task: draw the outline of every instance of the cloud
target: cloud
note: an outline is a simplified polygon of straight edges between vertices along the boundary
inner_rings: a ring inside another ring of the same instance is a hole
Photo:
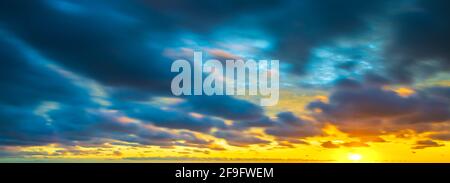
[[[318,120],[330,122],[338,126],[339,129],[350,134],[369,135],[378,135],[385,131],[389,132],[407,129],[411,129],[420,132],[427,129],[428,124],[449,122],[450,116],[450,104],[447,96],[441,94],[449,88],[430,88],[417,90],[417,93],[409,96],[400,96],[396,92],[378,87],[364,86],[351,88],[339,88],[332,92],[329,97],[329,102],[317,101],[311,103],[306,107],[310,110],[315,111],[319,110],[315,115]]]
[[[342,144],[342,146],[349,147],[369,147],[369,145],[363,142],[353,141],[349,142],[347,142]]]
[[[260,119],[264,117],[264,110],[259,106],[250,102],[244,100],[232,98],[233,97],[222,95],[218,95],[214,96],[191,96],[186,98],[186,102],[180,104],[175,107],[188,111],[198,112],[202,114],[216,116],[232,120],[255,120]]]
[[[204,0],[187,3],[178,0],[164,1],[118,1],[114,3],[66,0],[62,1],[49,0],[45,1],[7,3],[7,9],[2,9],[2,20],[4,27],[26,41],[36,49],[68,69],[83,74],[107,85],[136,88],[157,93],[168,91],[169,82],[161,82],[171,79],[169,60],[162,55],[167,47],[184,47],[183,39],[195,42],[189,46],[197,45],[208,50],[219,50],[223,43],[217,45],[217,30],[230,33],[221,36],[221,40],[237,36],[241,40],[254,38],[251,30],[257,30],[271,46],[265,55],[269,55],[292,65],[294,73],[304,73],[309,62],[315,62],[311,57],[314,49],[332,43],[338,39],[353,43],[360,35],[391,28],[392,35],[387,35],[381,39],[392,38],[387,47],[397,55],[387,54],[380,64],[389,65],[388,70],[393,71],[390,76],[398,80],[412,80],[414,72],[411,67],[426,68],[432,72],[448,68],[447,31],[449,27],[444,18],[449,16],[446,10],[439,7],[447,7],[447,1],[390,2],[373,0],[362,2],[356,0],[336,1],[329,0],[279,1],[267,0],[255,2],[225,1],[212,1]],[[351,61],[335,65],[344,68],[369,59],[372,55],[361,54],[353,48],[343,56],[352,55]],[[437,64],[422,64],[429,59],[436,59]],[[230,49],[223,52],[231,53],[242,52],[238,49]],[[374,29],[373,23],[383,22]],[[347,67],[354,72],[355,67]],[[243,29],[249,31],[235,31]]]
[[[25,157],[42,156],[47,156],[50,154],[44,151],[22,151],[15,148],[10,148],[0,147],[0,158],[10,158]]]
[[[168,90],[170,85],[170,67],[169,62],[162,62],[161,57],[157,55],[157,50],[151,49],[151,43],[156,40],[149,39],[159,31],[164,32],[164,26],[153,26],[148,21],[145,25],[141,25],[137,22],[126,18],[132,12],[123,12],[117,9],[117,5],[86,1],[75,2],[69,1],[63,1],[58,3],[71,3],[75,6],[86,7],[86,11],[74,14],[54,7],[55,0],[26,2],[20,1],[9,4],[9,8],[15,11],[2,10],[2,17],[3,27],[25,41],[42,54],[70,70],[84,75],[111,86],[130,86],[145,90]],[[163,82],[165,77],[168,82]]]
[[[422,141],[417,141],[415,147],[414,145],[413,149],[423,149],[431,147],[440,147],[445,145],[441,144],[440,144],[434,141],[430,140],[420,140]]]
[[[301,118],[296,116],[291,112],[282,112],[277,114],[277,118],[275,122],[273,127],[269,127],[264,130],[267,134],[282,138],[302,138],[320,135],[322,133],[320,127],[312,121],[305,120]]]
[[[248,120],[234,121],[230,128],[241,130],[250,128],[255,127],[260,127],[264,128],[267,127],[271,127],[275,125],[277,123],[270,118],[270,117],[265,116],[261,118],[254,120]]]
[[[0,29],[0,55],[2,59],[0,66],[2,80],[0,80],[0,85],[2,89],[0,92],[0,121],[3,121],[0,125],[0,144],[23,145],[42,145],[47,143],[54,142],[54,130],[51,126],[47,125],[49,123],[44,114],[39,114],[38,109],[42,108],[45,111],[55,110],[43,104],[52,103],[58,106],[70,105],[92,107],[97,106],[91,100],[88,91],[76,85],[69,79],[64,77],[54,70],[49,63],[48,63],[13,36]]]
[[[177,39],[176,22],[164,21],[165,16],[161,16],[155,11],[148,11],[149,6],[141,6],[141,2],[119,1],[112,3],[85,1],[17,1],[1,7],[0,16],[0,54],[2,58],[0,85],[4,88],[0,93],[0,120],[5,121],[1,125],[0,144],[5,145],[43,145],[51,143],[73,144],[75,141],[90,142],[94,139],[111,139],[147,145],[184,145],[173,142],[173,139],[183,139],[193,146],[202,141],[186,134],[180,134],[158,128],[179,129],[207,132],[212,128],[226,128],[222,119],[251,119],[263,116],[263,109],[249,102],[229,97],[195,97],[187,99],[184,107],[190,108],[186,110],[181,109],[165,110],[161,107],[143,103],[150,98],[156,96],[167,96],[170,92],[170,80],[172,76],[169,59],[161,54],[164,49],[171,46],[171,41]],[[101,97],[113,106],[106,107],[96,104],[90,90],[78,85],[74,79],[64,75],[60,71],[70,73],[95,83],[106,93]],[[148,124],[123,123],[118,119],[122,117],[134,118]],[[44,103],[52,103],[56,105],[56,109],[45,109]],[[193,112],[203,113],[202,117],[190,115]],[[43,114],[36,114],[37,109],[44,110]],[[120,110],[117,114],[110,110]],[[148,125],[157,126],[149,129]]]
[[[295,115],[291,112],[279,112],[275,118],[265,116],[259,119],[251,120],[233,121],[233,124],[228,127],[227,130],[213,133],[216,137],[225,138],[230,144],[239,146],[239,143],[247,144],[251,145],[251,142],[255,142],[255,144],[259,144],[259,139],[250,138],[251,136],[258,135],[245,132],[251,128],[258,128],[264,130],[265,134],[275,137],[277,142],[282,145],[288,147],[287,144],[307,144],[309,143],[301,139],[303,138],[317,136],[322,134],[322,129],[321,131],[320,125],[313,121],[303,119]],[[241,143],[239,139],[243,139]]]
[[[157,145],[162,146],[185,145],[196,146],[210,143],[189,132],[174,132],[138,122],[134,121],[130,118],[123,120],[126,116],[121,112],[104,109],[98,109],[98,106],[88,103],[72,103],[72,99],[64,100],[55,100],[59,104],[57,108],[49,109],[42,114],[36,112],[36,109],[42,108],[43,104],[33,101],[34,98],[38,100],[42,91],[38,90],[27,89],[27,94],[21,97],[27,97],[29,93],[37,97],[30,98],[27,105],[13,105],[2,101],[0,104],[0,118],[2,122],[0,125],[0,145],[13,146],[32,146],[52,144],[56,143],[69,146],[74,145],[87,146],[91,145],[100,146],[104,143],[115,140],[144,145]],[[199,124],[202,129],[209,128],[206,124]],[[174,139],[186,141],[182,143],[175,142]],[[192,123],[187,123],[186,126],[193,125]],[[49,93],[43,92],[44,97]]]
[[[430,135],[429,137],[436,140],[450,141],[450,133],[446,132],[448,133],[439,133]]]
[[[349,147],[371,147],[366,143],[357,141],[353,141],[341,143],[334,143],[331,141],[326,141],[321,144],[322,147],[327,148],[332,148]]]
[[[293,66],[292,71],[296,73],[305,73],[311,54],[312,49],[326,43],[334,41],[338,37],[346,37],[353,36],[369,30],[369,17],[376,15],[383,14],[386,2],[380,1],[367,1],[363,2],[354,0],[339,1],[325,0],[315,1],[317,0],[308,0],[304,1],[285,1],[282,7],[270,10],[277,13],[268,14],[264,17],[263,26],[277,41],[277,45],[274,49],[274,55],[281,60],[289,62]],[[261,25],[261,19],[254,24]]]
[[[397,77],[400,81],[409,82],[413,80],[415,75],[419,73],[423,75],[431,75],[441,71],[448,72],[450,65],[450,52],[449,48],[450,36],[446,33],[450,31],[450,25],[447,20],[450,16],[449,2],[444,0],[436,0],[432,1],[420,0],[416,3],[408,4],[406,8],[401,9],[393,17],[394,23],[392,44],[388,48],[388,54],[392,59],[390,63],[392,75]]]
[[[231,145],[241,147],[246,147],[250,145],[266,145],[270,143],[270,141],[262,139],[254,134],[247,133],[233,130],[223,130],[221,131],[217,131],[212,134],[216,137],[225,139],[229,145]]]
[[[213,29],[222,25],[223,23],[231,20],[240,18],[245,15],[262,14],[267,11],[274,8],[279,7],[283,3],[273,0],[269,0],[253,1],[244,1],[246,2],[231,0],[233,1],[219,1],[221,2],[206,0],[201,0],[193,2],[186,2],[182,0],[174,0],[162,1],[152,0],[146,2],[148,8],[159,13],[163,16],[167,16],[175,24],[194,31],[203,32]],[[172,13],[177,11],[177,16]]]
[[[185,129],[202,132],[208,132],[212,128],[227,128],[223,120],[201,115],[202,116],[197,116],[189,114],[189,112],[181,111],[173,109],[161,109],[160,107],[149,104],[132,103],[128,104],[122,102],[118,104],[117,109],[125,113],[130,117],[135,118],[141,120],[146,123],[150,123],[161,127],[165,127],[175,129]]]
[[[97,147],[104,143],[116,140],[143,145],[155,145],[159,146],[188,145],[195,146],[209,143],[210,142],[200,138],[190,132],[174,132],[156,127],[138,123],[121,121],[121,116],[119,113],[110,111],[81,111],[75,108],[69,108],[67,109],[62,109],[50,112],[48,115],[53,121],[49,122],[32,115],[27,115],[31,119],[26,120],[21,118],[13,120],[14,124],[2,124],[2,135],[0,135],[0,145],[6,145],[33,146],[54,143],[71,146],[73,145],[88,146],[91,144]],[[180,143],[176,142],[176,140],[183,140],[186,142]]]
[[[259,128],[263,130],[265,134],[275,137],[277,142],[283,143],[285,147],[287,143],[294,144],[308,144],[306,141],[302,140],[304,138],[317,136],[322,134],[321,124],[314,121],[302,119],[291,112],[279,112],[275,118],[265,116],[259,119],[254,120],[250,120],[234,121],[232,125],[227,128],[234,131],[242,131],[247,130],[251,128]]]
[[[50,64],[44,64],[42,58],[24,45],[18,40],[15,37],[0,29],[0,56],[3,58],[0,66],[0,74],[2,78],[0,85],[2,89],[0,92],[0,102],[6,105],[27,106],[39,105],[40,101],[61,101],[73,103],[88,103],[89,101],[87,91],[71,83],[69,79],[63,77],[53,69]],[[66,96],[72,96],[69,98]]]
[[[325,148],[339,148],[339,145],[337,145],[330,141],[327,141],[321,144],[321,146]]]

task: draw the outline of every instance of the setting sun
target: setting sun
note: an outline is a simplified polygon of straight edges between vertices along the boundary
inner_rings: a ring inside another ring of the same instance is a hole
[[[362,159],[362,155],[358,154],[354,154],[352,153],[348,155],[348,160],[355,161],[360,161]]]

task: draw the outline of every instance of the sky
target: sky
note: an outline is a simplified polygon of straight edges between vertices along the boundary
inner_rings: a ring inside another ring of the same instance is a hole
[[[231,0],[35,0],[0,1],[0,162],[262,162],[450,162],[450,22],[450,2],[446,0],[286,0],[282,1],[268,0],[249,1]],[[175,73],[170,72],[172,61],[179,59],[192,60],[194,51],[203,52],[205,58],[224,60],[232,58],[253,59],[277,59],[280,64],[280,98],[277,105],[265,107],[259,105],[259,99],[252,96],[173,96],[170,85]]]

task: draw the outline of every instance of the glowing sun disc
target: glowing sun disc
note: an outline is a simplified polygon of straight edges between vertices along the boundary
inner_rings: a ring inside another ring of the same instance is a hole
[[[352,154],[354,153],[348,155],[348,159],[352,161],[358,161],[362,159],[362,156],[359,154]]]

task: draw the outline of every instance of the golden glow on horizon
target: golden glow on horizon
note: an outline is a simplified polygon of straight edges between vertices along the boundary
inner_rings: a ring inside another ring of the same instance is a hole
[[[259,162],[450,162],[450,157],[447,152],[450,152],[450,143],[441,142],[446,146],[421,149],[412,149],[411,145],[415,144],[416,138],[400,140],[391,136],[384,137],[387,142],[379,143],[369,143],[370,147],[349,147],[341,146],[338,148],[324,148],[320,146],[321,142],[329,140],[338,143],[353,141],[354,139],[347,137],[337,137],[333,140],[329,137],[320,137],[308,138],[309,145],[305,144],[297,144],[292,147],[280,146],[273,144],[264,146],[254,145],[243,147],[230,146],[225,140],[218,140],[213,144],[205,148],[177,146],[170,148],[164,148],[153,146],[135,146],[113,145],[109,144],[110,147],[82,147],[76,146],[66,150],[62,147],[55,145],[29,147],[19,148],[23,152],[38,152],[43,155],[30,155],[25,158],[30,159],[40,159],[49,161],[60,159],[67,159],[71,160],[82,159],[94,161],[101,161],[112,162],[116,161],[137,162],[159,162],[163,161],[174,162],[224,162],[228,161]]]

